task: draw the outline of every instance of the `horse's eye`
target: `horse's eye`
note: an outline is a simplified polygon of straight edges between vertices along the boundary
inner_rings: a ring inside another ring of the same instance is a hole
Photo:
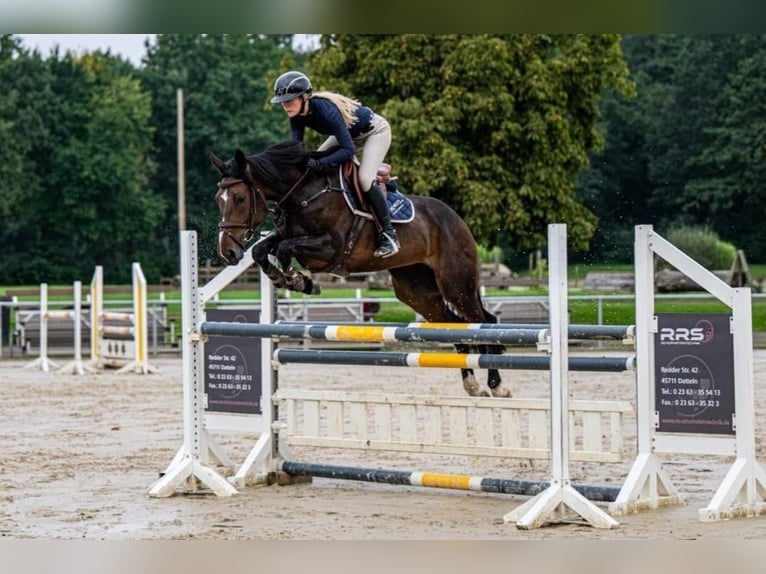
[[[243,195],[236,195],[234,199],[236,204],[239,205],[243,204],[245,200],[245,196]]]

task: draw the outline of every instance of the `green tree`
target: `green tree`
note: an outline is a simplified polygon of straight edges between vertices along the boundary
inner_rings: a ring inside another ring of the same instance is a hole
[[[20,282],[37,281],[51,267],[44,254],[36,249],[41,233],[40,216],[46,209],[44,192],[47,188],[45,171],[37,168],[35,150],[49,140],[49,129],[44,118],[50,99],[50,74],[46,64],[37,53],[30,53],[11,35],[1,35],[0,40],[0,240],[6,247],[0,261],[0,282],[12,284]]]
[[[387,35],[383,36],[329,35],[321,37],[321,49],[310,58],[316,88],[336,90],[358,98],[390,119],[394,138],[390,155],[408,192],[442,198],[462,215],[480,242],[490,246],[501,243],[518,248],[532,248],[545,241],[547,224],[555,221],[568,223],[570,239],[583,248],[593,234],[596,219],[574,196],[577,172],[588,165],[588,154],[603,142],[596,126],[599,99],[606,89],[629,94],[628,72],[621,54],[618,36],[476,35]]]
[[[591,154],[591,167],[581,173],[576,196],[599,219],[589,252],[585,254],[572,254],[575,259],[581,258],[617,262],[628,262],[633,260],[633,226],[637,224],[654,224],[667,213],[656,208],[653,192],[655,185],[654,174],[663,171],[656,166],[664,156],[659,150],[657,134],[671,118],[665,117],[661,122],[656,119],[664,107],[675,76],[679,53],[684,49],[686,39],[678,36],[625,36],[621,43],[635,86],[636,98],[621,98],[612,93],[606,93],[601,103],[601,116],[598,126],[605,138],[604,148]],[[658,191],[656,199],[661,201],[665,194]],[[668,180],[662,176],[660,185],[666,185]]]
[[[715,120],[703,128],[706,147],[689,161],[690,176],[683,193],[684,211],[692,215],[696,221],[708,225],[759,261],[766,259],[766,238],[763,233],[762,215],[766,209],[766,102],[766,35],[745,37],[738,43],[747,51],[732,64],[724,86],[716,100]]]
[[[0,261],[0,280],[8,283],[61,282],[90,277],[95,264],[103,264],[115,280],[129,280],[131,261],[143,260],[151,273],[151,261],[146,255],[153,252],[158,220],[164,210],[163,201],[148,190],[147,183],[151,168],[147,160],[151,144],[150,103],[135,75],[135,69],[126,61],[98,52],[83,56],[54,54],[44,61],[38,55],[13,48],[13,57],[0,66],[5,94],[0,109],[11,111],[12,122],[0,121],[7,132],[1,144],[9,173],[3,176],[2,210],[4,221],[1,233],[5,243],[13,246]],[[3,51],[13,44],[12,39],[3,38]]]
[[[754,253],[766,253],[760,238],[758,215],[762,200],[757,185],[758,175],[748,183],[746,172],[757,168],[758,128],[765,114],[761,101],[764,72],[758,55],[763,51],[763,36],[749,35],[685,36],[678,35],[625,36],[623,50],[636,86],[637,99],[627,102],[607,96],[603,101],[601,130],[607,135],[604,151],[592,155],[592,168],[581,177],[578,196],[600,219],[595,237],[593,257],[628,261],[632,259],[633,225],[641,223],[655,224],[661,230],[676,225],[708,225],[723,238],[739,246],[747,245]]]
[[[72,71],[78,77],[77,87],[83,91],[83,100],[76,103],[70,99],[64,125],[68,132],[63,143],[51,152],[51,162],[55,167],[55,192],[51,198],[58,212],[67,214],[66,220],[59,223],[57,232],[70,238],[65,247],[65,256],[76,268],[82,260],[94,260],[105,267],[111,277],[128,278],[132,261],[143,261],[145,274],[156,278],[160,273],[153,261],[159,246],[156,239],[168,201],[162,194],[152,191],[148,185],[152,169],[149,159],[153,134],[150,99],[135,76],[123,74],[119,62],[101,54],[91,54],[76,60],[65,59],[58,64],[63,68],[73,67]],[[62,71],[64,77],[70,76],[68,71]]]

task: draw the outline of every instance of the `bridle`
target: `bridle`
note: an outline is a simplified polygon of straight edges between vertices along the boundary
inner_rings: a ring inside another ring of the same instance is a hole
[[[243,250],[245,250],[245,246],[254,236],[257,225],[255,222],[257,214],[256,211],[256,202],[259,196],[266,203],[265,197],[261,191],[251,182],[246,179],[240,179],[232,177],[226,177],[218,183],[219,190],[225,190],[238,184],[242,183],[246,185],[251,194],[251,198],[249,218],[246,223],[228,222],[219,222],[218,227],[219,231],[223,232]],[[307,176],[310,171],[306,170],[277,203],[276,207],[276,211],[281,211],[283,205],[295,190],[299,188]],[[229,231],[231,229],[245,229],[246,231],[242,241]]]
[[[244,180],[231,177],[226,177],[218,183],[219,190],[225,190],[238,184],[242,183],[246,185],[251,194],[250,210],[248,222],[219,222],[218,227],[219,231],[223,232],[243,250],[245,249],[245,245],[252,239],[257,225],[255,222],[256,216],[256,202],[259,194],[263,199],[263,194],[251,183]],[[246,231],[242,241],[229,231],[231,229],[245,229]]]

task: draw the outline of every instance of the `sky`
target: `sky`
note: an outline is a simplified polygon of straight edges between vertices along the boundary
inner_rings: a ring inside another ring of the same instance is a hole
[[[156,34],[14,34],[22,40],[27,48],[36,48],[46,57],[57,44],[61,53],[70,50],[77,53],[90,52],[100,49],[104,51],[108,49],[114,55],[120,55],[129,60],[136,66],[141,65],[141,60],[146,52],[144,45],[145,40],[154,41]],[[315,47],[317,35],[297,34],[295,40],[295,45],[308,48]]]
[[[120,55],[129,60],[136,66],[141,65],[141,60],[146,51],[144,45],[146,38],[153,42],[154,34],[14,34],[22,40],[27,48],[37,48],[43,56],[47,56],[54,47],[58,44],[61,53],[70,50],[78,53],[91,52],[100,49],[104,51],[108,50],[114,55]]]

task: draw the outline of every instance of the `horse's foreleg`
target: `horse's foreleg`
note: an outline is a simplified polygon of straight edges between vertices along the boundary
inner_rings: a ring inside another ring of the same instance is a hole
[[[269,257],[278,247],[280,240],[279,234],[273,231],[254,244],[252,248],[252,255],[255,262],[276,287],[284,288],[286,283],[286,278],[282,270],[273,265]]]
[[[322,293],[319,286],[313,282],[313,278],[307,273],[302,272],[292,267],[290,267],[285,274],[285,287],[288,289],[310,295]]]
[[[286,281],[286,288],[306,294],[318,294],[321,290],[313,281],[310,274],[299,271],[291,265],[294,258],[300,261],[312,260],[327,261],[332,259],[334,252],[330,236],[301,236],[288,239],[279,243],[275,254],[280,264],[285,271]]]
[[[307,274],[302,273],[295,268],[292,263],[294,249],[293,248],[294,239],[288,239],[279,243],[276,250],[275,255],[284,272],[284,287],[289,290],[307,294],[319,294],[318,286],[315,286],[312,278]]]

